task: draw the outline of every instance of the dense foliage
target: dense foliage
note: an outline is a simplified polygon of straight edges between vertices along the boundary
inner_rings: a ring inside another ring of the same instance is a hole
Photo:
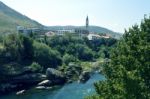
[[[43,65],[45,69],[46,68],[50,67],[55,68],[59,65],[61,65],[61,58],[59,52],[55,50],[53,50],[48,46],[47,45],[42,43],[34,42],[34,46],[33,44],[34,48],[34,61],[38,62],[42,67]]]
[[[49,44],[48,45],[53,49],[56,50],[61,53],[61,56],[65,56],[63,55],[68,54],[74,56],[74,59],[75,57],[78,61],[78,59],[82,61],[90,61],[94,59],[95,58],[99,58],[102,53],[105,54],[104,57],[109,57],[109,51],[111,47],[113,47],[117,40],[113,38],[107,39],[103,38],[92,40],[91,41],[86,38],[86,37],[82,39],[83,38],[75,37],[74,36],[67,34],[69,35],[61,36],[53,36],[52,38],[48,39],[47,38],[45,42]],[[98,52],[100,53],[97,53]]]
[[[33,36],[28,35],[30,36],[15,33],[11,33],[13,34],[2,35],[0,41],[0,71],[4,71],[0,73],[1,74],[7,74],[7,71],[11,76],[11,72],[17,74],[18,71],[23,71],[21,70],[25,68],[23,67],[28,67],[34,72],[45,72],[45,71],[48,67],[53,68],[65,68],[70,64],[68,63],[74,62],[77,64],[83,62],[87,62],[94,61],[98,58],[102,56],[104,57],[102,58],[107,58],[109,55],[109,51],[111,47],[113,47],[117,40],[115,39],[105,39],[103,38],[91,41],[90,41],[86,38],[80,38],[75,36],[69,35],[58,36],[48,37],[44,36],[44,38],[35,38],[34,33]]]
[[[20,64],[24,66],[28,66],[33,63],[31,62],[36,62],[38,63],[45,68],[50,67],[56,68],[59,65],[61,65],[61,57],[59,53],[59,52],[56,51],[51,49],[50,47],[43,43],[40,43],[35,41],[31,38],[26,36],[15,34],[8,34],[10,35],[3,36],[2,39],[3,39],[0,44],[1,48],[0,49],[0,65],[2,66],[6,64],[16,63]]]
[[[117,46],[111,54],[111,61],[104,66],[103,71],[106,78],[106,80],[105,81],[101,81],[95,84],[95,87],[97,94],[96,94],[92,96],[88,97],[88,99],[149,99],[150,97],[150,49],[150,18],[144,18],[140,26],[136,25],[131,28],[127,31],[126,30],[124,35],[122,39],[118,44]]]

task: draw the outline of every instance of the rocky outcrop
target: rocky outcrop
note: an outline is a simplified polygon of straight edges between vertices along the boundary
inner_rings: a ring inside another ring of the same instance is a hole
[[[52,89],[53,87],[40,86],[36,86],[38,87],[35,87],[35,89],[41,90]]]
[[[74,77],[72,76],[76,76],[78,78],[82,71],[82,67],[77,65],[78,64],[73,63],[69,63],[68,67],[66,68],[65,75],[68,81],[71,82],[73,82],[70,80]],[[77,80],[77,79],[76,78],[76,80]]]
[[[40,82],[46,79],[46,75],[44,75],[40,73],[29,73],[31,74],[26,74],[18,76],[12,78],[12,81],[9,82],[14,83],[18,83],[16,84],[20,83],[27,84],[32,84]]]
[[[15,92],[15,89],[19,86],[15,84],[6,83],[2,83],[4,84],[0,84],[0,94],[2,94],[6,92],[10,92],[14,90]]]
[[[21,92],[25,93],[22,90],[26,90],[32,86],[37,86],[34,88],[39,89],[48,89],[53,87],[51,86],[58,85],[62,85],[66,83],[66,82],[70,83],[74,81],[79,79],[80,82],[86,82],[90,77],[90,73],[86,71],[83,71],[82,67],[76,64],[72,63],[73,64],[69,64],[65,71],[62,72],[53,68],[47,68],[46,73],[46,75],[41,74],[43,73],[38,73],[32,72],[31,68],[27,67],[25,69],[24,67],[22,71],[10,73],[10,74],[5,75],[6,78],[3,80],[1,80],[0,87],[0,94],[6,92],[4,93],[15,91],[21,90],[18,94],[23,93]]]
[[[7,75],[6,79],[2,81],[1,80],[0,89],[0,93],[5,93],[9,92],[16,91],[24,89],[27,89],[31,87],[32,86],[37,85],[37,88],[35,89],[47,89],[54,85],[61,85],[65,83],[66,82],[66,78],[63,73],[57,70],[52,68],[48,68],[46,71],[46,75],[44,75],[41,73],[34,73],[29,69],[31,68],[27,68],[23,70],[24,71],[19,73],[15,73],[12,75]]]
[[[27,88],[36,84],[39,82],[40,82],[46,79],[46,75],[44,75],[40,73],[30,73],[21,75],[16,76],[18,75],[14,76],[8,76],[10,77],[6,79],[8,80],[3,81],[0,85],[0,93],[5,93],[15,91],[21,90],[25,88]]]
[[[66,78],[64,74],[62,72],[52,68],[48,68],[46,71],[46,73],[47,79],[51,81],[52,83],[52,85],[55,85],[60,84],[58,85],[63,84],[66,82]]]
[[[39,83],[38,82],[38,86],[51,86],[52,84],[53,83],[49,80],[45,80],[43,81]]]
[[[79,82],[83,82],[84,84],[90,77],[90,72],[84,71],[83,71],[79,77]]]

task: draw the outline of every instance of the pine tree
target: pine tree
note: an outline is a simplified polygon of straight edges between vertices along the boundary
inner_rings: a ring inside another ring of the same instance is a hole
[[[104,70],[104,75],[106,78],[106,80],[95,83],[95,88],[97,93],[95,95],[87,97],[89,99],[150,99],[150,17],[148,18],[145,17],[140,26],[136,25],[135,25],[127,31],[126,29],[123,37],[118,44],[116,48],[112,51],[111,56],[111,61],[105,65]]]

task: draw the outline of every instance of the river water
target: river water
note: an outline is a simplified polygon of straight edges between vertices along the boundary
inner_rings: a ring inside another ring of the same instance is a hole
[[[64,85],[64,86],[49,90],[29,90],[25,92],[25,93],[21,95],[17,95],[14,93],[8,95],[0,96],[0,99],[83,99],[84,97],[92,94],[95,93],[94,87],[93,83],[100,80],[104,80],[105,79],[103,75],[97,74],[93,74],[91,78],[85,83],[80,83],[76,82]]]

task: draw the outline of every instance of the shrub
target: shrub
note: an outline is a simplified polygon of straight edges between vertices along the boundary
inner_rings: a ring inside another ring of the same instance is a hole
[[[41,65],[37,64],[39,63],[33,62],[30,66],[32,71],[35,72],[41,72],[43,68],[42,69]]]

